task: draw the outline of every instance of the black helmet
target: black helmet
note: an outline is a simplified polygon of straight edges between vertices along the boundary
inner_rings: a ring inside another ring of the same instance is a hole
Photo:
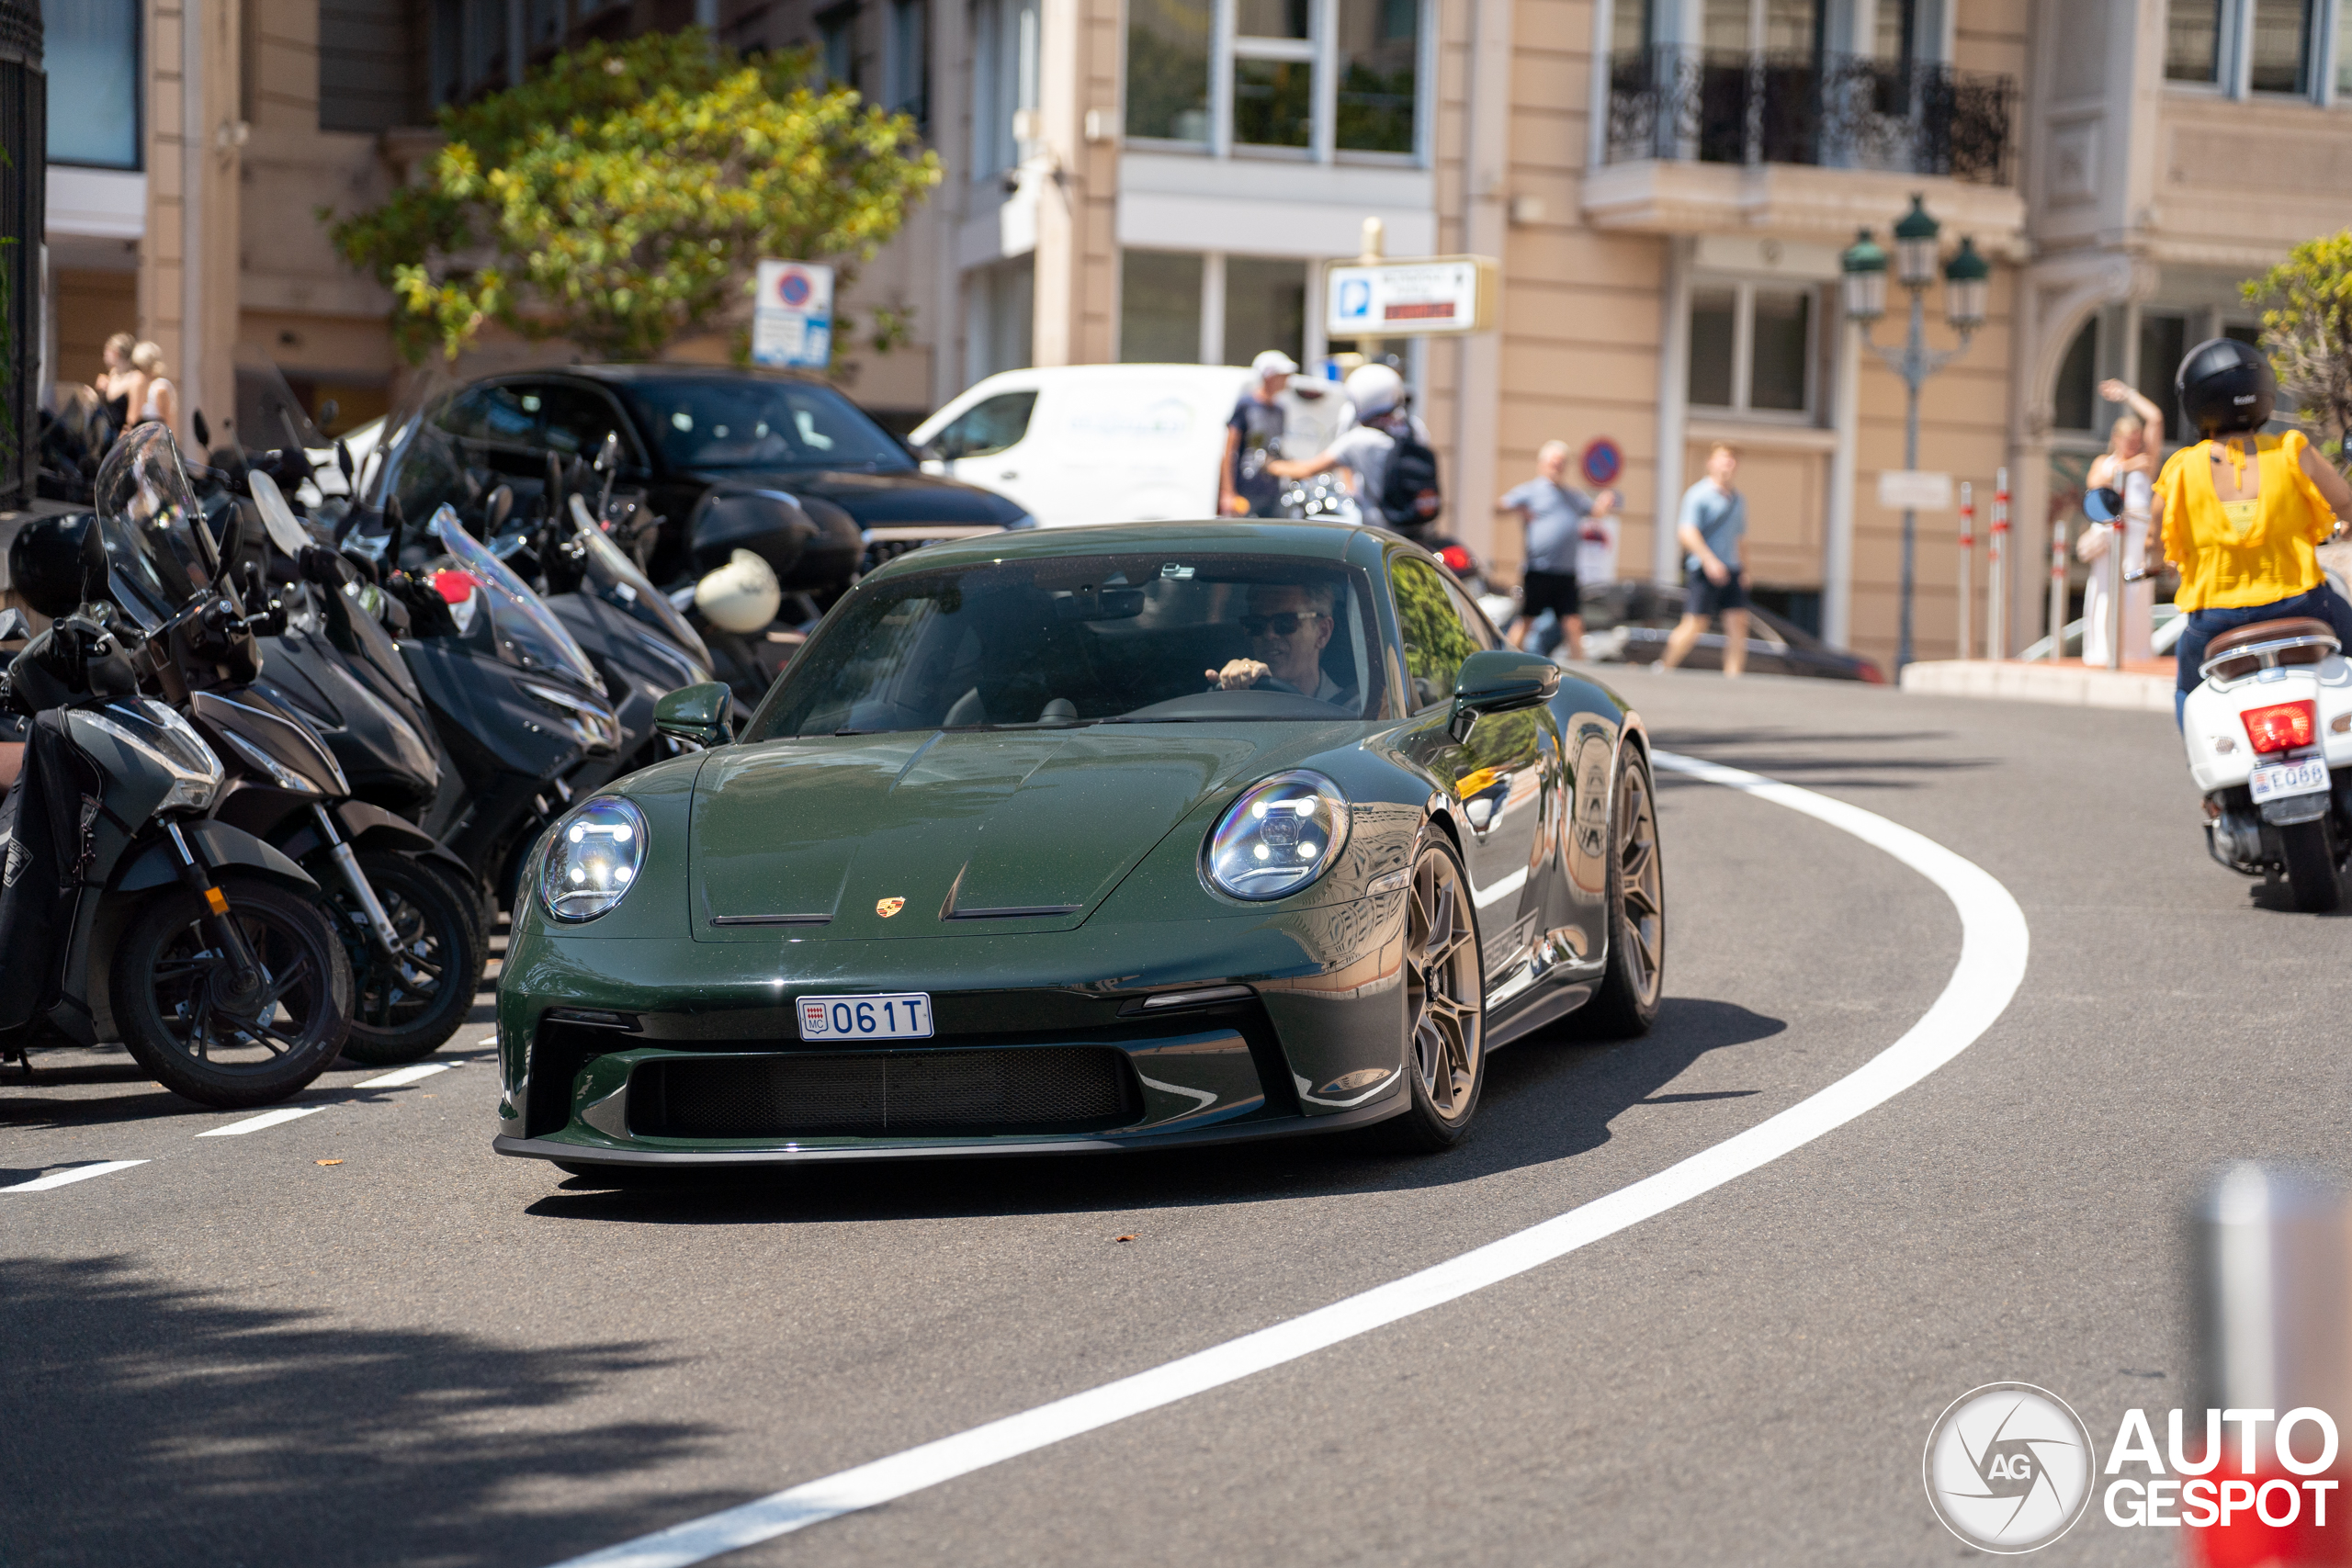
[[[33,519],[20,527],[8,549],[9,585],[40,613],[54,619],[68,615],[85,603],[106,596],[109,566],[96,516],[86,512]]]
[[[2206,438],[2256,430],[2270,418],[2276,400],[2277,381],[2267,357],[2254,345],[2226,336],[2202,342],[2187,354],[2176,375],[2176,393],[2182,412]]]

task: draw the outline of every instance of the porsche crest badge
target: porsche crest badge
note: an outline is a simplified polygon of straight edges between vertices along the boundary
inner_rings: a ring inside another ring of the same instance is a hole
[[[905,898],[893,897],[877,900],[875,910],[878,916],[886,919],[894,916],[905,907]]]

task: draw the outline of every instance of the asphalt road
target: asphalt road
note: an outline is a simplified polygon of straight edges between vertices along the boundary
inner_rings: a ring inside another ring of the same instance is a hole
[[[1747,795],[1668,775],[1660,781],[1669,908],[1668,1002],[1650,1039],[1607,1048],[1545,1037],[1497,1055],[1474,1140],[1445,1156],[1406,1159],[1326,1141],[1134,1157],[807,1171],[616,1193],[492,1154],[486,1007],[423,1080],[368,1089],[378,1072],[337,1069],[293,1103],[318,1112],[235,1136],[199,1136],[245,1119],[180,1103],[110,1055],[54,1055],[0,1089],[0,1187],[95,1160],[146,1162],[47,1190],[0,1194],[0,1563],[543,1565],[967,1428],[1296,1315],[1568,1210],[1713,1145],[1835,1081],[1897,1039],[1936,999],[1959,954],[1954,907],[1915,871],[1838,829]],[[1244,1381],[723,1560],[732,1563],[1887,1563],[1973,1556],[1929,1514],[1918,1472],[1928,1423],[1962,1391],[2002,1379],[2040,1383],[2073,1403],[2103,1449],[2126,1407],[2188,1404],[2192,1372],[2184,1209],[2218,1160],[2245,1155],[2343,1170],[2345,925],[2287,912],[2207,860],[2177,744],[2162,716],[1925,699],[1841,684],[1634,672],[1622,684],[1663,744],[1849,800],[1935,839],[1998,878],[2024,908],[2033,944],[2023,987],[1993,1029],[1925,1082],[1776,1162],[1554,1263]],[[2096,1508],[2042,1562],[2173,1562],[2177,1532],[2116,1529]]]

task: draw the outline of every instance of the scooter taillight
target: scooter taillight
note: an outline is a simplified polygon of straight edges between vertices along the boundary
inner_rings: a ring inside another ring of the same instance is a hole
[[[2315,703],[2308,699],[2248,709],[2241,716],[2254,751],[2258,754],[2279,752],[2312,745],[2316,731]]]

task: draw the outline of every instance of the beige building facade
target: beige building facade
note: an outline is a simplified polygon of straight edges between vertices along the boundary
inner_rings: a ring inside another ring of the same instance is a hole
[[[1242,362],[1264,346],[1325,360],[1322,268],[1356,254],[1365,218],[1381,219],[1391,257],[1476,253],[1501,262],[1499,329],[1464,340],[1390,341],[1438,442],[1453,529],[1509,578],[1522,549],[1516,524],[1493,507],[1546,440],[1610,441],[1623,454],[1621,577],[1679,577],[1671,519],[1713,441],[1737,445],[1751,510],[1751,570],[1768,605],[1883,661],[1895,645],[1902,521],[1876,503],[1878,474],[1903,466],[1905,388],[1841,315],[1838,254],[1865,226],[1880,237],[1919,195],[1951,248],[1966,236],[1994,265],[1987,321],[1922,395],[1919,465],[1989,489],[2006,467],[2014,494],[2012,646],[2040,634],[2049,538],[2110,414],[2095,389],[2116,375],[2168,405],[2171,367],[2190,343],[2254,325],[2237,285],[2352,213],[2352,0],[90,0],[68,10],[91,107],[50,171],[51,363],[57,378],[87,378],[108,331],[155,338],[200,406],[233,407],[239,373],[275,365],[312,401],[335,396],[348,423],[383,407],[401,372],[383,325],[390,301],[337,263],[311,211],[368,204],[428,149],[431,108],[506,84],[567,42],[701,21],[741,48],[812,47],[825,73],[918,118],[948,178],[845,296],[851,312],[884,303],[911,313],[912,341],[891,355],[855,354],[851,390],[899,429],[994,369],[1109,360]],[[1915,610],[1918,656],[1947,656],[1956,642],[1954,517],[1919,517]],[[109,109],[103,62],[127,47],[135,104]],[[1931,347],[1952,349],[1939,283],[1927,297]],[[550,350],[492,344],[472,358],[484,367]],[[1899,341],[1905,299],[1897,288],[1877,340]]]

